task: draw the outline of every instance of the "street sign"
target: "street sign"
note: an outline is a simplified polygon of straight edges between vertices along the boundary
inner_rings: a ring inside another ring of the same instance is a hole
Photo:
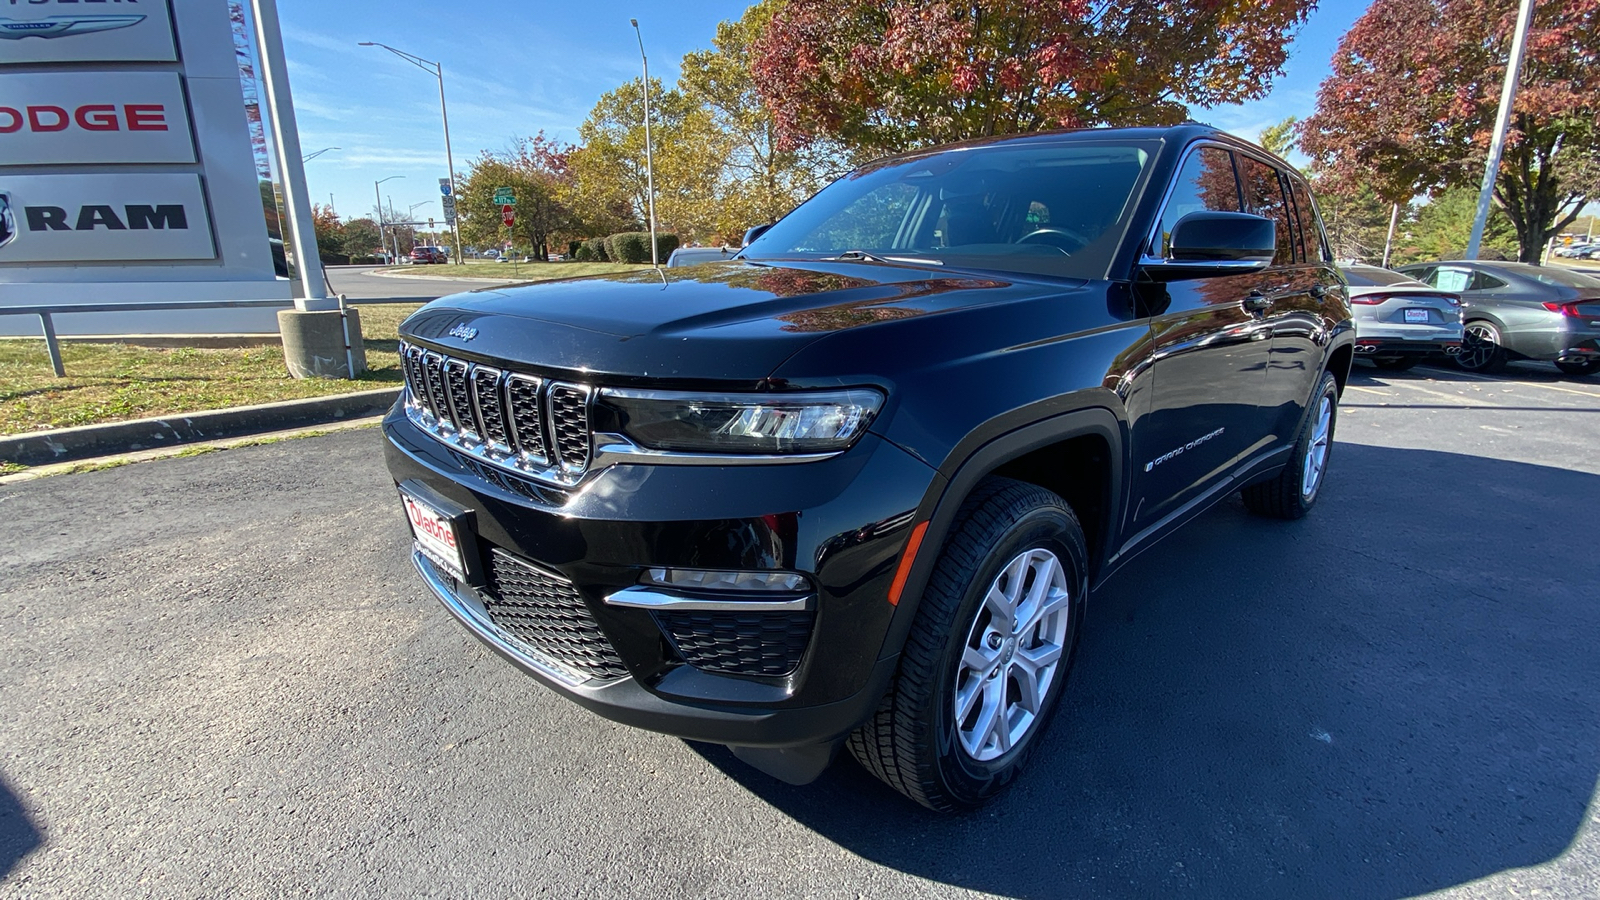
[[[514,225],[515,217],[514,207],[510,204],[506,204],[501,206],[502,219],[504,224],[509,227]]]
[[[439,187],[441,195],[446,198],[452,198],[452,188],[450,179],[446,178],[439,178]]]
[[[457,217],[455,201],[453,196],[446,195],[441,198],[441,204],[443,211],[444,218],[447,223],[454,223]]]
[[[513,188],[507,187],[501,187],[496,189],[494,196],[495,205],[508,206],[515,204]]]

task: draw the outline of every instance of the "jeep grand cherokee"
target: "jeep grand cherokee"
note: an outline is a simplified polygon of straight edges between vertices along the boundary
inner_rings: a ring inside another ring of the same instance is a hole
[[[1311,196],[1297,171],[1258,148],[1201,125],[1161,129],[1089,130],[974,141],[879,160],[841,178],[762,233],[731,262],[488,289],[434,300],[401,326],[406,390],[384,423],[390,467],[416,538],[413,560],[425,582],[467,629],[538,681],[597,713],[627,724],[730,746],[739,758],[795,784],[815,778],[842,745],[892,787],[936,810],[981,804],[1015,778],[1063,693],[1091,590],[1153,543],[1234,490],[1258,514],[1300,518],[1320,496],[1353,339],[1350,309]]]

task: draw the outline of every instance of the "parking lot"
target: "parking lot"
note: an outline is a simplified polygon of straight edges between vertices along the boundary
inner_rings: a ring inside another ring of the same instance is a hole
[[[1563,379],[1552,368],[1518,365],[1495,379],[1428,367],[1388,376],[1359,366],[1345,394],[1329,479],[1317,511],[1297,524],[1256,519],[1231,500],[1139,558],[1092,599],[1082,653],[1058,718],[1016,789],[980,813],[944,818],[910,804],[842,757],[816,785],[789,788],[741,765],[727,751],[612,725],[549,693],[480,646],[426,592],[405,560],[409,538],[372,429],[35,481],[0,489],[0,515],[11,525],[0,551],[0,896],[161,896],[940,897],[1217,897],[1596,896],[1600,891],[1600,562],[1594,524],[1600,498],[1600,378]]]

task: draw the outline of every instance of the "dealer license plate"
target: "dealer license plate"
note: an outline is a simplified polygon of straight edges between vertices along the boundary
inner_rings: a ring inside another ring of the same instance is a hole
[[[1404,311],[1404,320],[1408,323],[1427,323],[1429,320],[1429,311],[1425,309],[1408,309]]]
[[[466,581],[466,567],[460,543],[465,536],[457,532],[457,520],[401,489],[400,493],[417,548],[445,572],[460,581]]]

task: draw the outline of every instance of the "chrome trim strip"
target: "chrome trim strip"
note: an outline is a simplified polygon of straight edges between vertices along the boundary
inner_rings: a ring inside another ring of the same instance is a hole
[[[454,588],[447,584],[430,561],[417,549],[412,551],[412,561],[424,581],[442,603],[460,622],[481,639],[492,644],[515,659],[519,663],[549,678],[571,686],[580,686],[594,679],[544,655],[480,616],[473,608],[459,598]]]
[[[631,587],[606,596],[603,600],[607,605],[668,612],[695,611],[740,612],[766,613],[771,612],[800,612],[808,610],[815,595],[811,594],[779,600],[736,599],[720,600],[674,595],[643,587]]]
[[[816,462],[840,455],[844,450],[802,454],[719,454],[678,451],[662,451],[641,447],[623,435],[598,431],[594,436],[596,445],[593,468],[602,468],[608,465],[623,463],[671,465],[705,465],[709,464],[735,466],[763,464],[782,464]]]
[[[511,433],[506,413],[505,393],[502,389],[505,378],[505,372],[497,368],[474,363],[469,369],[467,379],[472,409],[478,425],[477,432],[488,450],[493,453],[510,455],[512,446],[493,440],[482,406],[479,373],[491,375],[493,380],[491,391],[495,394],[495,399],[500,405],[500,426],[509,439]]]
[[[597,392],[590,385],[568,382],[551,382],[545,394],[546,451],[550,458],[565,473],[575,478],[581,477],[593,461],[594,451],[594,437],[591,424],[593,402]],[[585,444],[582,461],[569,462],[561,444],[560,433],[556,421],[556,392],[569,392],[580,395],[583,414],[583,430]]]
[[[504,380],[503,398],[506,404],[508,427],[508,433],[511,438],[516,457],[522,464],[541,469],[551,465],[548,442],[544,434],[544,379],[512,372]],[[533,414],[537,433],[524,436],[517,424],[517,405],[513,395],[513,385],[525,385],[530,388],[534,399]],[[537,446],[542,452],[530,451],[530,444]]]
[[[472,364],[464,360],[446,356],[441,368],[442,380],[450,410],[450,416],[464,439],[470,441],[481,441],[481,434],[474,416],[474,407],[471,395],[471,382]],[[451,374],[458,371],[467,397],[457,397]],[[463,421],[462,411],[466,413],[466,421]]]

